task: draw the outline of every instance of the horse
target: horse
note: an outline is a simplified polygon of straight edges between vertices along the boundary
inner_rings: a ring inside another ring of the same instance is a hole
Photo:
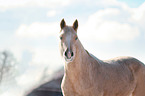
[[[64,68],[64,74],[63,79],[61,85],[63,96],[145,96],[145,65],[140,61],[135,58],[126,56],[124,57],[117,57],[112,59],[106,60],[101,60],[97,58],[86,50],[85,49],[81,43],[77,35],[78,24],[78,20],[76,19],[72,26],[70,26],[66,25],[65,21],[63,18],[60,23],[60,29],[61,27],[60,36],[60,50],[61,54],[64,59],[65,63]]]

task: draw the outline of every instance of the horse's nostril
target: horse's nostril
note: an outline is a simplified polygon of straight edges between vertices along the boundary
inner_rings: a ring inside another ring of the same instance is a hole
[[[73,56],[74,55],[72,51],[71,56]]]
[[[67,52],[65,52],[65,56],[67,57]]]
[[[74,53],[70,51],[66,50],[64,54],[66,58],[70,59],[70,58],[74,56]]]

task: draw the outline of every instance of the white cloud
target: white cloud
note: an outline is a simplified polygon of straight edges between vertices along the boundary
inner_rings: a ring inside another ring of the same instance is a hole
[[[48,17],[52,17],[56,15],[56,11],[54,10],[52,10],[48,12],[47,15]]]
[[[132,19],[136,21],[145,20],[145,3],[142,4],[142,5],[137,8],[133,8],[135,9],[131,12],[134,13],[132,15]]]
[[[12,8],[27,7],[34,7],[32,6],[36,7],[34,6],[38,7],[42,7],[55,8],[59,6],[60,7],[61,6],[65,6],[69,5],[71,0],[60,0],[62,1],[58,0],[0,0],[0,9],[3,10],[4,10]]]
[[[59,27],[59,23],[44,23],[36,22],[29,25],[25,25],[25,24],[20,25],[20,26],[16,31],[16,36],[20,37],[29,38],[42,38],[50,36],[52,36],[56,35],[59,31],[60,30]]]
[[[40,68],[36,70],[35,68],[35,70],[31,68],[31,71],[30,69],[25,72],[25,73],[20,76],[16,78],[18,86],[25,88],[28,88],[33,86],[40,81],[41,77],[43,74],[42,75],[43,71],[43,68],[39,67]],[[33,75],[33,79],[32,77]]]
[[[9,50],[14,54],[14,56],[19,63],[22,59],[22,53],[25,49],[26,46],[18,45],[15,45],[11,46]]]
[[[106,7],[114,5],[117,5],[119,3],[115,0],[100,0],[96,2],[97,6],[101,6]]]
[[[18,88],[15,87],[17,86],[13,86],[12,88],[7,89],[7,91],[3,92],[5,93],[0,94],[2,96],[24,96],[24,93],[22,89]]]
[[[141,28],[141,33],[142,31],[145,36],[145,26],[144,28],[145,22],[145,2],[137,8],[132,8],[131,12],[131,16],[129,20],[130,20],[131,23],[136,25],[140,30]]]
[[[99,19],[103,18],[105,16],[110,16],[108,15],[114,16],[119,14],[120,12],[120,10],[116,8],[108,8],[106,9],[97,11],[97,12],[93,14],[88,18],[91,19],[98,18]]]
[[[22,74],[16,78],[17,84],[15,87],[17,87],[14,89],[18,91],[19,89],[20,91],[20,92],[11,92],[11,94],[14,94],[10,96],[25,96],[27,92],[31,92],[29,91],[41,84],[43,80],[42,79],[43,75],[45,75],[49,76],[47,78],[47,80],[51,79],[49,77],[52,73],[54,71],[50,70],[43,70],[47,67],[41,66],[36,66],[38,67],[34,66],[32,66],[30,67]],[[47,71],[47,75],[46,73],[44,74],[44,71]],[[19,93],[21,92],[21,94],[18,95],[18,93]],[[8,96],[9,96],[9,95],[5,95]],[[6,92],[4,93],[6,94]]]
[[[104,8],[110,8],[108,7],[113,8],[117,8],[128,9],[129,8],[127,4],[123,2],[116,0],[97,0],[95,4],[99,7]]]
[[[145,26],[144,28],[145,22],[145,1],[142,5],[137,8],[132,9],[131,11],[131,15],[130,19],[129,19],[131,23],[137,25],[135,26],[139,26],[137,27],[142,30],[141,31],[144,35],[145,33]]]
[[[89,40],[94,40],[98,42],[109,42],[117,40],[132,40],[138,36],[139,36],[140,33],[138,28],[133,26],[128,23],[128,21],[124,22],[126,23],[119,22],[119,17],[117,16],[121,15],[122,11],[120,9],[112,8],[106,8],[106,9],[98,11],[90,16],[86,24],[83,27],[82,26],[80,30],[83,32],[81,36],[83,36],[81,37],[88,40],[91,39]],[[118,17],[118,20],[114,19],[114,18]],[[85,34],[83,33],[86,32]],[[128,18],[127,16],[126,18]],[[87,33],[88,32],[90,33]]]
[[[49,64],[49,67],[56,67],[56,68],[60,67],[61,63],[62,65],[62,60],[60,55],[59,48],[50,49],[48,48],[36,48],[31,51],[34,53],[32,57],[32,60],[30,64],[35,65],[39,65],[48,66]]]

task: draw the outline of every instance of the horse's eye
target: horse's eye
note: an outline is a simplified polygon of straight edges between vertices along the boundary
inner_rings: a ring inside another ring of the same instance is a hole
[[[62,41],[62,36],[60,38]]]
[[[77,37],[74,39],[77,40],[79,38]]]

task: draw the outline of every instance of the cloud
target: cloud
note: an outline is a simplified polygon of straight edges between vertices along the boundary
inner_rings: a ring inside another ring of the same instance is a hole
[[[133,8],[131,11],[131,16],[129,20],[130,20],[130,22],[138,27],[145,36],[145,26],[144,28],[145,22],[145,2],[137,8]]]
[[[131,12],[134,13],[132,15],[132,19],[136,21],[139,21],[144,19],[145,21],[145,3],[142,4],[142,5],[137,8],[133,8],[135,9]]]
[[[96,2],[96,5],[99,6],[108,7],[109,6],[118,5],[118,2],[115,0],[100,0]]]
[[[13,87],[7,89],[7,91],[3,92],[5,93],[0,94],[2,96],[24,96],[24,93],[22,89],[18,88],[15,87],[17,86],[13,86]]]
[[[138,37],[140,33],[138,27],[136,27],[130,24],[129,21],[126,20],[125,22],[120,22],[120,18],[121,16],[119,15],[123,15],[124,11],[121,11],[125,9],[113,8],[105,8],[107,9],[100,10],[93,14],[89,16],[89,18],[87,22],[83,26],[80,30],[83,32],[80,36],[82,36],[81,38],[89,40],[93,40],[99,42],[109,42],[117,40],[121,40],[125,41],[132,40],[137,37]],[[130,15],[126,15],[126,17],[124,18],[129,18]],[[83,33],[86,32],[86,34]],[[88,32],[90,33],[87,33]]]
[[[46,65],[44,66],[49,65],[49,67],[54,66],[58,66],[62,64],[60,56],[59,48],[56,48],[56,47],[52,49],[48,48],[36,48],[32,50],[31,51],[35,54],[33,54],[31,63],[29,64],[36,65],[44,65],[42,66]]]
[[[119,2],[116,0],[96,0],[98,1],[93,0],[89,1],[91,0],[78,0],[80,1],[76,0],[60,0],[62,1],[58,0],[0,0],[0,10],[4,11],[8,9],[17,8],[23,8],[32,7],[36,7],[51,8],[57,8],[64,7],[69,5],[73,5],[82,4],[83,1],[84,5],[95,6],[93,5],[98,6],[103,7],[103,8],[111,6],[117,6],[121,5],[122,6],[126,5],[125,3]]]
[[[41,77],[43,74],[42,75],[43,71],[43,68],[39,67],[39,70],[37,67],[37,71],[35,68],[35,70],[31,68],[31,71],[30,69],[24,72],[25,73],[16,78],[18,86],[25,88],[28,88],[33,86],[40,81]],[[33,79],[32,77],[33,75]]]
[[[5,10],[13,8],[28,7],[42,7],[51,8],[55,8],[59,6],[59,7],[64,6],[65,6],[69,5],[71,0],[60,0],[62,1],[58,0],[0,0],[0,8],[1,10]]]
[[[17,84],[15,90],[18,90],[16,91],[20,90],[20,92],[14,92],[10,94],[14,94],[11,96],[25,96],[27,92],[31,92],[29,91],[41,84],[43,80],[42,81],[42,77],[44,80],[43,76],[46,75],[48,76],[47,79],[47,80],[51,79],[49,77],[53,72],[52,70],[45,70],[46,67],[42,66],[36,66],[38,67],[34,66],[30,66],[32,67],[27,68],[27,70],[22,74],[16,78]],[[44,71],[48,72],[44,74]],[[17,94],[21,92],[21,94],[17,95]],[[5,96],[10,96],[8,95],[7,95]]]
[[[129,19],[132,24],[134,24],[139,27],[139,30],[140,28],[142,33],[143,31],[145,35],[145,26],[144,28],[145,22],[145,1],[142,5],[137,8],[132,9],[131,11],[131,15],[130,19]]]
[[[56,15],[56,11],[54,10],[52,10],[48,12],[47,15],[48,17],[52,17]]]
[[[59,28],[59,23],[47,23],[35,22],[29,25],[21,24],[17,30],[16,31],[16,35],[17,37],[26,38],[34,38],[32,39],[37,38],[44,38],[50,36],[54,36],[58,33],[60,29]]]

